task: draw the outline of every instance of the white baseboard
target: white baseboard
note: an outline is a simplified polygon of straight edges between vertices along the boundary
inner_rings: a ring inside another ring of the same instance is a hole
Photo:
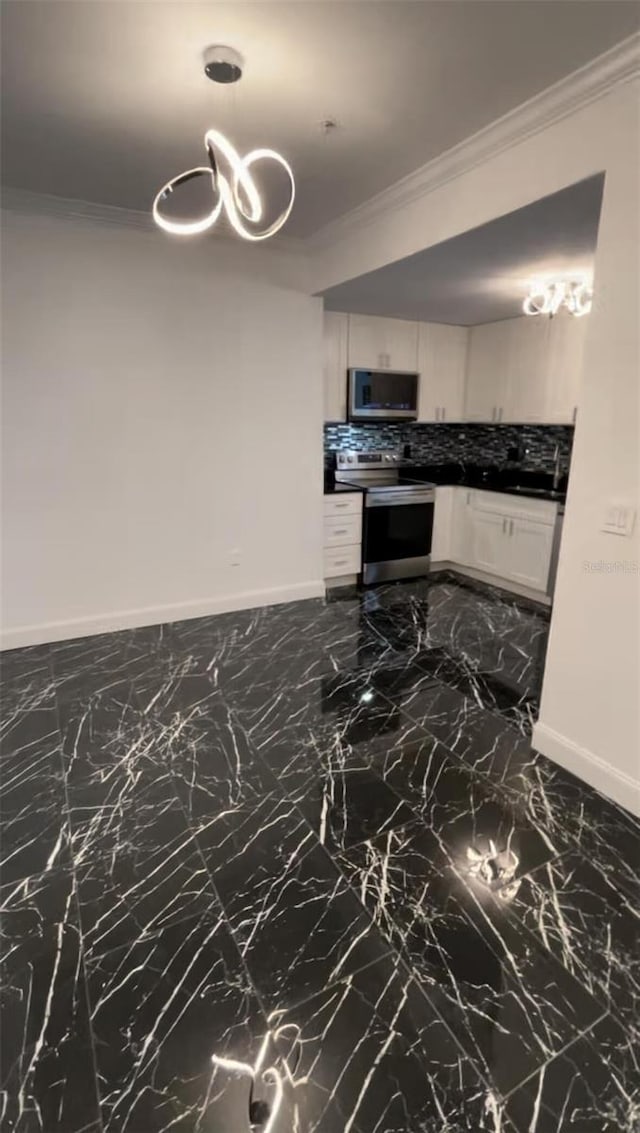
[[[531,600],[545,606],[551,607],[551,600],[545,592],[522,586],[519,584],[495,575],[449,560],[442,560],[430,563],[430,570],[434,572],[442,570],[450,570],[454,572]]]
[[[640,818],[640,782],[625,773],[620,771],[588,749],[582,747],[543,723],[537,722],[533,729],[532,746],[553,761],[574,774],[604,795]]]
[[[62,621],[23,626],[3,630],[0,634],[0,650],[4,650],[65,640],[115,631],[195,618],[246,609],[324,596],[326,587],[322,580],[263,590],[250,591],[226,596],[199,599],[175,604],[105,613]]]

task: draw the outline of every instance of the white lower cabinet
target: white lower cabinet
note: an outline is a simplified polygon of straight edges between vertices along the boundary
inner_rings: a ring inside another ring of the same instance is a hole
[[[325,496],[324,501],[324,578],[328,579],[357,574],[361,571],[362,515],[362,494],[357,492],[348,492]]]
[[[531,519],[513,518],[510,522],[508,541],[508,559],[505,577],[531,589],[546,591],[553,542],[554,528],[552,524],[538,522]]]
[[[451,534],[451,560],[462,565],[470,565],[472,557],[472,519],[471,502],[473,494],[471,490],[463,487],[454,487],[451,518],[452,527]]]
[[[477,569],[507,578],[508,556],[508,541],[505,537],[505,528],[507,521],[504,516],[495,513],[476,510],[472,508],[470,514],[471,538],[471,553],[468,563]]]
[[[436,488],[435,497],[434,518],[432,534],[431,561],[436,562],[451,560],[452,514],[455,488],[446,486]]]
[[[470,492],[468,523],[471,530],[470,553],[466,565],[527,588],[544,592],[547,587],[557,509],[557,504],[547,501],[516,498],[508,494],[480,491]]]

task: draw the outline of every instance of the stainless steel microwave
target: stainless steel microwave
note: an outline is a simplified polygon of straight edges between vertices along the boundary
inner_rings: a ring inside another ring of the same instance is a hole
[[[351,368],[348,372],[348,419],[352,421],[383,420],[417,420],[418,404],[418,374],[385,370],[378,371],[360,368]]]

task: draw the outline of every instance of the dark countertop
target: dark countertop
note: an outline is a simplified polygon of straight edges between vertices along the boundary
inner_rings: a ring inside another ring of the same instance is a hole
[[[324,483],[324,494],[327,495],[339,493],[357,493],[361,494],[364,490],[356,485],[340,483],[335,481],[333,473],[325,472]]]
[[[564,504],[566,499],[567,475],[563,474],[560,479],[558,492],[553,490],[551,473],[519,469],[515,467],[506,467],[471,465],[456,463],[433,465],[411,465],[407,463],[402,466],[403,476],[443,486],[460,486],[504,493],[525,498],[542,499]],[[333,472],[327,471],[325,475],[325,494],[340,491],[358,491],[357,486],[336,484]]]

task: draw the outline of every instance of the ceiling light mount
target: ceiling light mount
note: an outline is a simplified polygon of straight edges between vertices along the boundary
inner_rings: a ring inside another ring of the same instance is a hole
[[[213,82],[226,85],[238,82],[242,77],[244,66],[244,59],[238,51],[231,47],[223,45],[212,45],[205,49],[203,55],[205,76]]]

